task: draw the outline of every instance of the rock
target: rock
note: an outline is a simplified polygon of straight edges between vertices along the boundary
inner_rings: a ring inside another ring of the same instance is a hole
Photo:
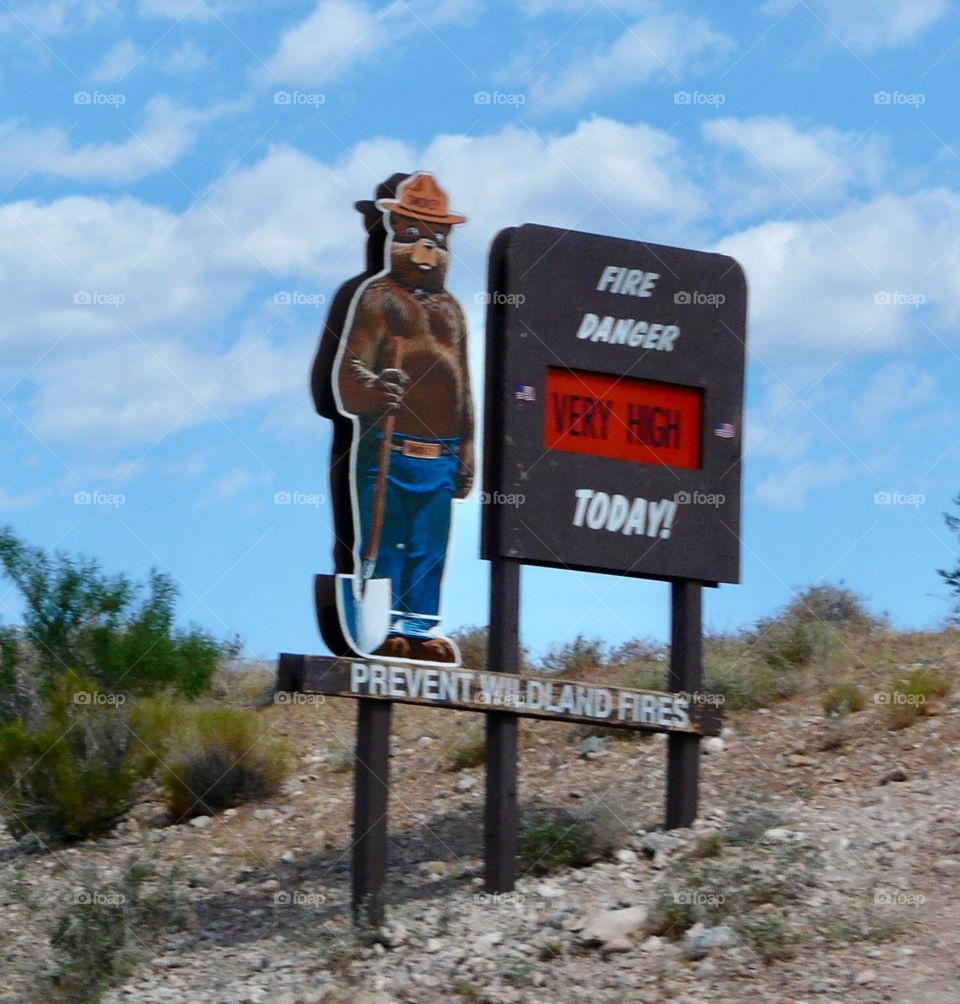
[[[437,861],[421,862],[418,866],[419,873],[428,877],[439,878],[446,874],[448,867],[447,862]]]
[[[468,791],[476,787],[478,783],[477,778],[469,775],[465,775],[459,779],[456,786],[457,790],[463,792]]]
[[[814,766],[816,761],[811,757],[805,754],[796,753],[792,753],[785,756],[785,761],[788,766],[793,767]]]
[[[631,951],[633,944],[629,938],[624,937],[622,938],[615,938],[603,943],[601,947],[601,954],[605,956]]]
[[[934,862],[933,866],[933,870],[942,874],[955,874],[960,871],[960,859],[948,857],[943,857]]]
[[[614,856],[619,863],[626,864],[636,863],[638,859],[636,852],[628,848],[623,848],[616,851]]]
[[[604,742],[599,736],[589,736],[580,743],[580,752],[581,756],[586,757],[590,754],[595,754],[601,752],[604,747]]]
[[[869,984],[876,980],[877,974],[875,970],[871,969],[865,969],[856,974],[854,981],[856,985],[860,985],[861,986]]]
[[[573,799],[579,799],[583,798],[583,792],[578,790],[572,790],[568,792],[567,797]]]
[[[721,925],[710,929],[700,930],[693,928],[688,931],[684,948],[684,952],[687,957],[694,960],[703,959],[714,949],[732,948],[739,944],[740,938],[733,929],[725,925]]]
[[[443,941],[438,938],[430,938],[426,940],[425,951],[429,954],[434,954],[440,952],[443,947]]]
[[[280,860],[287,863],[292,863],[295,859],[295,855],[292,850],[288,850],[281,853]]]
[[[424,748],[424,747],[428,747],[433,745],[435,740],[430,736],[424,735],[419,737],[417,741],[417,746]]]
[[[190,825],[198,829],[208,827],[212,822],[212,817],[207,815],[203,815],[194,817],[189,821]]]
[[[715,736],[711,736],[701,742],[701,750],[705,755],[718,754],[724,751],[725,745],[722,738]]]
[[[763,834],[763,838],[766,842],[775,843],[780,843],[789,842],[793,837],[793,833],[788,829],[780,827],[767,829]]]
[[[503,941],[503,936],[501,932],[497,931],[493,931],[484,934],[475,939],[475,945],[482,949],[492,947],[499,944]]]
[[[640,841],[640,848],[648,857],[656,858],[658,854],[664,856],[669,854],[681,846],[681,842],[678,838],[665,833],[655,831],[644,835]]]
[[[882,775],[879,784],[882,786],[892,782],[898,783],[907,781],[907,774],[902,768],[898,767],[888,771]]]
[[[624,909],[600,911],[588,917],[581,933],[582,940],[591,943],[605,943],[627,938],[643,926],[647,919],[646,907],[636,906]]]

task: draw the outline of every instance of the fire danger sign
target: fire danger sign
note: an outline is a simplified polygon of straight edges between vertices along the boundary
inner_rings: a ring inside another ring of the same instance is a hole
[[[539,564],[665,579],[689,579],[708,583],[739,582],[740,489],[747,287],[741,267],[727,256],[530,225],[500,232],[491,251],[488,298],[484,497],[523,499],[523,504],[484,507],[482,552]]]

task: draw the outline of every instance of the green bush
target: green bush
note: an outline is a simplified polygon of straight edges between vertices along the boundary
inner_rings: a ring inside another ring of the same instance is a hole
[[[210,814],[248,801],[266,798],[277,792],[289,769],[290,757],[284,744],[267,734],[269,730],[255,712],[229,707],[195,706],[187,709],[175,726],[159,777],[165,791],[168,811],[178,822],[197,815]]]
[[[575,679],[593,671],[604,664],[606,651],[604,643],[599,639],[589,639],[580,633],[573,641],[551,647],[541,661],[541,667],[544,672],[563,677]]]
[[[5,698],[0,710],[7,720],[25,716],[16,699],[18,679],[28,671],[37,674],[41,696],[45,696],[53,681],[68,668],[96,682],[105,691],[143,694],[167,686],[191,697],[206,691],[221,656],[221,646],[200,630],[181,631],[173,624],[177,591],[170,577],[152,571],[145,590],[121,575],[105,575],[95,560],[52,554],[22,543],[9,528],[0,530],[0,567],[20,592],[24,605],[22,632],[5,629],[0,636],[0,680]]]
[[[927,713],[933,699],[945,697],[950,691],[951,683],[947,676],[938,668],[921,666],[893,679],[889,690],[877,696],[884,707],[889,726],[895,729],[902,729],[910,726],[921,716]]]
[[[827,715],[835,714],[854,713],[864,710],[865,702],[865,695],[857,684],[850,682],[841,682],[829,688],[822,696],[822,706]]]
[[[29,726],[21,719],[0,727],[0,784],[4,793],[0,807],[7,828],[18,841],[31,833],[41,839],[72,841],[108,832],[131,808],[141,783],[151,766],[129,726],[129,712],[122,706],[97,704],[95,684],[70,671],[53,680],[42,719]]]
[[[603,806],[580,818],[568,811],[534,817],[522,827],[519,837],[519,859],[524,873],[542,874],[568,867],[576,868],[585,867],[611,855],[624,844],[627,834],[626,828],[617,815]]]
[[[60,914],[49,935],[55,967],[42,988],[44,999],[76,1004],[99,1000],[106,989],[120,983],[132,973],[144,947],[143,941],[155,933],[181,929],[189,923],[190,909],[182,890],[175,885],[176,875],[159,876],[154,867],[131,858],[115,883],[106,884],[90,869],[80,873],[82,887],[74,891],[71,904]],[[163,880],[162,888],[146,891],[146,884],[159,877]]]
[[[467,732],[462,738],[458,738],[446,753],[446,759],[452,770],[457,771],[468,769],[482,765],[486,760],[486,744],[485,731],[482,726],[472,731]]]

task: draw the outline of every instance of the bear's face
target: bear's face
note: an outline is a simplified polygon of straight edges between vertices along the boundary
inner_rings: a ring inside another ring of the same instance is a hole
[[[394,235],[390,243],[390,275],[407,288],[435,292],[443,289],[449,260],[448,239],[451,228],[450,224],[431,223],[394,213],[390,217],[390,225]]]

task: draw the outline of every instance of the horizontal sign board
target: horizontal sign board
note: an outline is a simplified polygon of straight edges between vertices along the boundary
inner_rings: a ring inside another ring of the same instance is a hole
[[[525,224],[499,233],[490,256],[487,325],[484,486],[488,498],[523,499],[522,504],[483,506],[483,557],[501,556],[532,564],[710,584],[739,581],[742,423],[746,326],[746,284],[742,268],[728,256]]]
[[[722,724],[717,702],[706,695],[667,693],[556,679],[477,671],[461,667],[430,666],[317,656],[281,655],[279,689],[352,698],[367,698],[459,710],[486,712],[497,711],[546,720],[598,724],[611,727],[658,732],[678,732],[699,735],[718,735]]]

